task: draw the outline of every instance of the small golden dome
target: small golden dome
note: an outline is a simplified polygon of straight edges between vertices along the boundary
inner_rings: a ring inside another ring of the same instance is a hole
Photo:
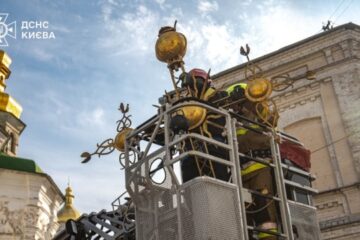
[[[176,68],[176,66],[179,67],[183,61],[182,60],[186,53],[187,43],[186,37],[181,33],[176,31],[176,20],[174,26],[175,27],[166,26],[161,28],[159,32],[158,38],[156,42],[155,49],[156,56],[158,60],[164,62],[168,63],[169,68],[171,66]]]
[[[130,128],[125,128],[117,134],[115,138],[114,145],[114,146],[118,151],[123,152],[125,151],[125,144],[126,136],[134,129]]]
[[[260,102],[266,99],[271,95],[272,91],[272,86],[269,80],[265,78],[256,78],[256,79],[249,81],[249,82],[245,91],[246,98],[253,102]]]
[[[80,217],[81,214],[80,213],[73,205],[73,199],[74,197],[73,192],[70,186],[69,185],[66,189],[65,200],[65,204],[62,209],[58,212],[57,216],[59,224],[60,223],[64,223],[68,220],[70,219],[75,220]]]
[[[155,50],[157,59],[163,62],[167,62],[174,59],[183,58],[185,55],[187,42],[185,36],[182,34],[173,29],[167,30],[166,28],[166,31],[160,31],[159,37],[156,43]]]
[[[181,110],[185,117],[189,122],[189,130],[191,130],[201,125],[204,121],[206,117],[206,114],[207,112],[205,108],[197,106],[185,106],[181,108]]]

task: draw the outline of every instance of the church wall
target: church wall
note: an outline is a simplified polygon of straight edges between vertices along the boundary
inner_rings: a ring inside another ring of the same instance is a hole
[[[29,239],[51,239],[59,226],[56,220],[57,211],[63,201],[58,192],[45,174],[30,173],[5,169],[0,169],[0,240]]]

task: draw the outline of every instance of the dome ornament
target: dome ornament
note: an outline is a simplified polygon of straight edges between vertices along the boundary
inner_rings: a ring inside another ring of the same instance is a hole
[[[122,118],[121,119],[117,121],[117,129],[116,127],[117,132],[118,132],[114,138],[109,138],[105,140],[101,143],[97,144],[97,148],[93,153],[85,152],[82,153],[81,156],[83,158],[82,163],[86,163],[91,160],[92,155],[96,155],[99,157],[112,153],[115,149],[121,152],[125,152],[125,144],[126,136],[134,129],[130,128],[132,122],[130,118],[132,116],[127,114],[129,111],[129,103],[125,106],[122,102],[118,109],[122,114]]]
[[[245,91],[245,95],[248,100],[255,103],[256,112],[259,119],[261,119],[263,122],[271,127],[276,127],[279,116],[278,109],[275,102],[270,98],[273,91],[278,92],[284,91],[291,87],[291,89],[294,85],[295,81],[302,79],[306,79],[310,81],[316,79],[316,75],[314,71],[309,70],[304,74],[296,77],[292,77],[287,73],[274,76],[270,78],[266,78],[263,73],[263,71],[259,65],[250,60],[249,56],[250,52],[250,47],[246,43],[245,48],[242,45],[240,48],[240,54],[246,57],[248,62],[245,68],[245,78],[248,82]]]
[[[183,59],[186,53],[187,45],[187,40],[185,36],[181,33],[176,31],[177,20],[175,22],[173,27],[167,26],[162,27],[159,31],[158,38],[155,45],[155,50],[156,56],[159,61],[167,63],[171,78],[177,96],[179,99],[179,94],[174,72],[180,69],[183,73],[185,72],[184,63]]]
[[[64,223],[71,219],[74,220],[78,219],[80,216],[81,215],[79,211],[73,206],[73,202],[74,196],[73,191],[70,185],[70,181],[68,179],[68,186],[65,191],[65,203],[62,209],[60,210],[59,211],[57,215],[58,221],[60,223]]]

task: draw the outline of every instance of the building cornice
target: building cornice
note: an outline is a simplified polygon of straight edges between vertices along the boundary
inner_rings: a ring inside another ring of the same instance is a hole
[[[257,58],[253,59],[252,62],[257,63],[261,61],[265,60],[280,54],[295,48],[297,48],[309,42],[313,42],[315,40],[328,35],[332,34],[336,32],[344,31],[348,30],[352,31],[356,31],[356,30],[360,32],[360,26],[350,22],[346,24],[338,26],[332,29],[309,37],[302,40],[289,45],[279,49],[273,52],[269,53]],[[243,68],[247,65],[247,63],[243,63],[243,64],[238,65],[220,72],[213,75],[212,76],[213,79],[219,78],[230,73],[234,72]]]
[[[5,168],[0,168],[0,170],[10,171],[17,172],[23,174],[28,174],[34,176],[39,176],[44,178],[49,182],[56,192],[61,198],[64,202],[65,201],[65,197],[61,190],[59,188],[54,181],[48,174],[44,173],[40,173],[26,172],[18,170],[11,169]]]
[[[322,231],[326,229],[336,228],[345,225],[353,224],[355,223],[360,224],[360,214],[352,214],[350,215],[349,215],[332,219],[319,222],[320,228]]]

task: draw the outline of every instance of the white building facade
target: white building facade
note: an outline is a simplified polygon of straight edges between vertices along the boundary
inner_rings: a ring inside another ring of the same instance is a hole
[[[322,239],[360,239],[360,80],[360,26],[349,23],[308,38],[254,60],[262,69],[266,77],[272,77],[286,74],[293,78],[300,78],[292,87],[278,94],[273,94],[273,98],[279,109],[280,115],[279,128],[299,138],[312,153],[311,172],[316,178],[312,185],[320,191],[314,198],[314,204],[317,208],[318,218],[322,234]],[[244,73],[245,63],[212,76],[217,88],[223,88],[237,82],[245,81]],[[308,71],[315,72],[316,80],[307,80],[305,76]]]

